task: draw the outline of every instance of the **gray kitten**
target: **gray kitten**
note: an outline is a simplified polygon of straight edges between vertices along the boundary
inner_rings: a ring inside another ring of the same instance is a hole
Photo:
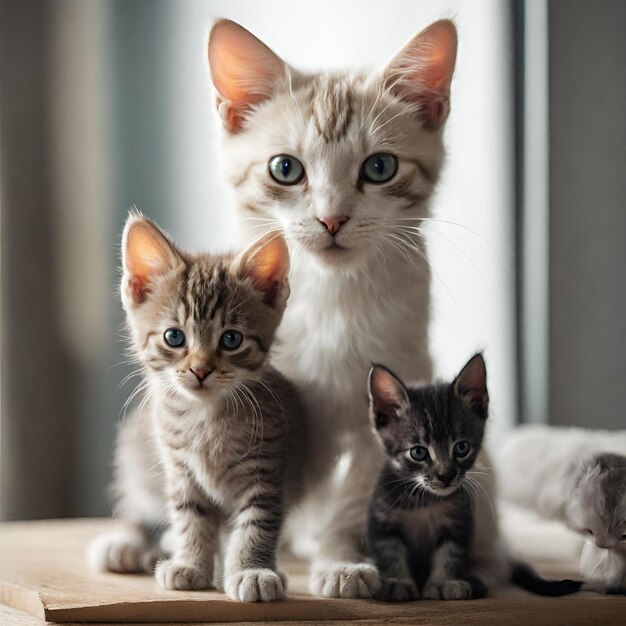
[[[465,366],[453,382],[408,387],[384,366],[373,365],[369,377],[370,411],[373,426],[385,449],[386,459],[371,505],[369,521],[369,541],[383,580],[381,599],[392,601],[414,600],[421,596],[429,599],[458,600],[483,597],[491,587],[506,583],[509,579],[527,589],[545,595],[562,595],[579,590],[580,583],[569,581],[544,581],[526,565],[509,563],[499,542],[497,520],[488,494],[494,490],[482,445],[488,413],[488,397],[485,362],[481,354],[476,354]]]
[[[296,499],[304,454],[305,427],[303,407],[293,386],[268,364],[268,355],[288,299],[288,251],[282,236],[268,235],[235,258],[228,256],[192,255],[181,252],[151,221],[132,214],[124,230],[122,298],[130,331],[132,351],[145,372],[145,397],[131,422],[123,427],[118,444],[117,515],[128,522],[128,530],[119,535],[101,537],[92,548],[92,561],[98,569],[121,571],[149,569],[156,555],[142,529],[142,521],[161,522],[167,509],[171,558],[156,563],[156,577],[167,589],[201,589],[213,586],[221,534],[224,539],[224,590],[232,600],[267,601],[283,598],[285,579],[276,569],[276,552],[285,513]]]
[[[586,428],[533,425],[519,428],[513,431],[499,448],[496,458],[503,497],[511,502],[534,511],[545,518],[562,521],[585,539],[580,559],[580,572],[584,582],[583,588],[603,592],[623,592],[626,588],[626,431],[591,430]]]
[[[580,572],[585,583],[583,588],[601,592],[626,594],[626,456],[611,454],[600,454],[584,462],[576,478],[576,484],[565,507],[565,515],[568,525],[573,529],[583,534],[587,540],[583,546],[580,562]]]

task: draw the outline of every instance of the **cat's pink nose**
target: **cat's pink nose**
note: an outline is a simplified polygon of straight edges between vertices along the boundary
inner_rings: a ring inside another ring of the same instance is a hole
[[[212,371],[208,369],[198,368],[190,368],[191,372],[195,375],[199,383],[202,383],[208,376],[211,372]]]
[[[350,218],[349,216],[329,216],[327,217],[317,217],[318,221],[325,227],[330,234],[334,236],[341,229],[342,225],[346,223]]]

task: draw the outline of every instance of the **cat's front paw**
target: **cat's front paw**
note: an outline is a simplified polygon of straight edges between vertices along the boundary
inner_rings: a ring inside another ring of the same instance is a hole
[[[375,567],[366,563],[328,563],[314,567],[312,572],[310,582],[311,593],[319,596],[333,598],[372,598],[376,596],[382,586],[379,574]]]
[[[129,530],[113,533],[108,533],[100,535],[91,542],[88,549],[88,560],[92,569],[103,572],[107,571],[117,573],[130,573],[151,572],[157,559],[160,555],[160,551],[148,545],[144,537],[138,532]]]
[[[193,565],[172,560],[165,560],[160,562],[156,565],[155,572],[155,576],[157,580],[165,589],[172,590],[198,590],[212,588],[212,574],[208,571]]]
[[[247,569],[236,572],[227,576],[224,582],[224,590],[229,599],[248,602],[269,602],[283,599],[285,596],[285,584],[286,580],[284,574],[276,572],[270,569],[265,568],[261,569]]]
[[[418,589],[413,580],[409,578],[404,579],[392,578],[387,578],[382,580],[382,586],[377,596],[377,599],[390,602],[403,602],[416,600],[420,598]]]
[[[472,586],[470,582],[458,579],[444,581],[440,586],[436,585],[429,585],[424,590],[423,597],[427,599],[440,600],[467,600],[472,598]]]

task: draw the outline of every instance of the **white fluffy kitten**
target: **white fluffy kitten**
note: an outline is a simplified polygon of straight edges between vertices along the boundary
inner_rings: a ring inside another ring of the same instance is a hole
[[[296,549],[303,550],[306,523],[315,529],[311,591],[327,597],[371,597],[381,585],[375,568],[365,558],[362,547],[367,505],[383,459],[370,427],[365,383],[370,362],[384,362],[405,379],[431,379],[432,369],[428,343],[430,273],[420,228],[429,214],[428,203],[440,173],[444,152],[442,135],[449,108],[449,91],[455,64],[457,42],[455,26],[448,20],[437,21],[412,39],[382,70],[369,73],[303,73],[289,66],[251,33],[229,20],[217,21],[210,34],[208,54],[219,114],[224,126],[222,146],[226,173],[234,187],[244,234],[253,227],[284,230],[292,256],[290,303],[279,331],[280,342],[273,363],[299,385],[306,399],[314,430],[306,507],[297,525]],[[344,460],[341,480],[334,474],[339,458]]]
[[[626,592],[626,431],[597,431],[578,428],[562,428],[536,425],[520,428],[513,432],[497,451],[496,463],[500,478],[502,497],[518,505],[531,509],[546,518],[563,521],[585,539],[581,553],[580,572],[585,584],[583,588],[605,592]]]

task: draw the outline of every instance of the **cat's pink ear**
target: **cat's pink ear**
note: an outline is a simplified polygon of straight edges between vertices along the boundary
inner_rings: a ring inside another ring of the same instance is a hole
[[[438,20],[413,37],[405,47],[394,57],[385,70],[385,84],[403,100],[419,104],[421,116],[427,127],[437,129],[444,123],[449,113],[450,88],[456,61],[457,47],[457,32],[453,22],[449,20]]]
[[[168,238],[158,227],[145,217],[132,213],[128,219],[125,226],[122,242],[123,278],[123,294],[129,296],[136,305],[142,303],[150,292],[150,288],[156,278],[181,266],[184,262],[182,258]]]
[[[250,107],[268,98],[273,94],[278,82],[286,76],[287,66],[273,51],[243,27],[230,20],[223,19],[216,22],[210,32],[208,44],[208,57],[212,80],[218,93],[218,112],[227,130],[234,133],[240,130],[246,114]]]
[[[456,394],[467,401],[475,412],[482,418],[486,419],[488,415],[488,406],[489,398],[487,388],[486,379],[487,375],[485,362],[482,354],[479,353],[472,357],[464,367],[453,383],[453,388]]]
[[[406,389],[402,381],[384,366],[375,364],[371,367],[368,379],[368,388],[370,400],[370,412],[374,427],[378,431],[388,427],[393,420],[404,410],[408,407],[409,401]]]
[[[271,232],[256,241],[237,257],[233,264],[233,270],[239,277],[251,279],[254,288],[262,294],[266,303],[272,306],[285,304],[290,292],[288,280],[289,267],[290,267],[288,246],[282,235]]]

